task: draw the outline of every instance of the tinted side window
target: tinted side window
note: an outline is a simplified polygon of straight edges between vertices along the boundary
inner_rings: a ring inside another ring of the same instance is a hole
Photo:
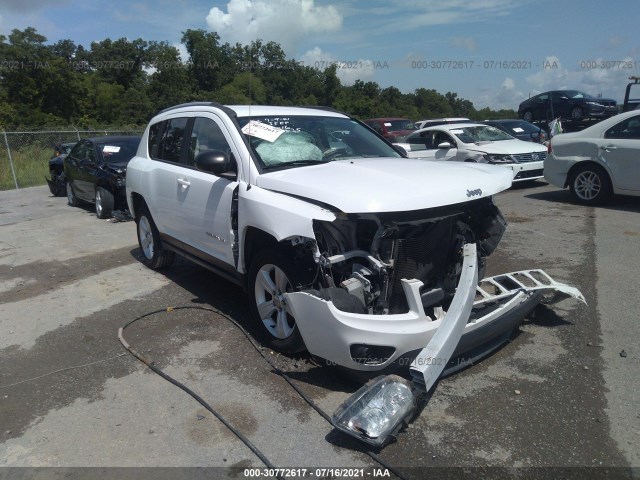
[[[411,150],[413,151],[430,149],[432,145],[432,141],[433,133],[431,132],[423,132],[418,135],[412,136],[407,139],[407,143],[412,144]]]
[[[74,146],[69,155],[73,158],[79,160],[81,160],[86,157],[86,146],[84,142],[80,142]]]
[[[382,127],[379,122],[368,122],[367,124],[377,132],[380,133],[384,132],[383,131]]]
[[[620,139],[640,139],[640,116],[633,116],[617,124],[605,132],[605,138]]]
[[[179,162],[181,156],[184,134],[187,126],[188,118],[176,118],[168,121],[166,128],[162,131],[158,149],[158,158],[162,160],[174,162]]]
[[[160,136],[167,122],[163,121],[155,124],[151,126],[149,130],[148,143],[148,149],[150,157],[154,159],[159,159],[158,152],[159,152]]]
[[[222,131],[216,122],[212,119],[201,117],[197,117],[194,122],[191,134],[187,164],[193,166],[195,157],[200,153],[209,150],[215,150],[230,154],[230,147]]]

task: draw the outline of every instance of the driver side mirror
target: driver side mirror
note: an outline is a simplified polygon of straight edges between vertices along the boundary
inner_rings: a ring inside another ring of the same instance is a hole
[[[452,146],[450,142],[443,142],[437,145],[438,149],[448,149],[452,148]]]
[[[217,150],[208,150],[198,154],[195,158],[194,164],[198,170],[220,176],[230,172],[236,164],[227,153]],[[235,178],[235,171],[232,172]]]

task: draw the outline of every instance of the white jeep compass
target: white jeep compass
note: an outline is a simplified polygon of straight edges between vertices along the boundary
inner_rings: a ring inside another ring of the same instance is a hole
[[[225,106],[215,103],[190,103],[166,109],[152,119],[143,136],[136,157],[129,163],[126,182],[129,207],[136,221],[139,242],[146,264],[152,268],[167,267],[178,253],[246,288],[251,310],[269,345],[284,352],[306,350],[328,361],[356,370],[379,370],[408,366],[428,389],[453,355],[491,342],[509,332],[540,299],[542,293],[551,290],[579,297],[577,290],[554,282],[540,270],[519,272],[481,281],[485,257],[492,253],[507,226],[490,196],[511,187],[512,171],[476,164],[428,162],[407,157],[361,122],[331,109],[260,106]],[[417,363],[429,343],[431,355]]]

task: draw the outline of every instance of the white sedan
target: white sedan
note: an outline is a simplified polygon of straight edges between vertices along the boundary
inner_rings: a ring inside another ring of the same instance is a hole
[[[536,180],[543,177],[543,162],[547,154],[547,150],[544,146],[530,142],[521,141],[494,127],[483,124],[473,123],[461,123],[440,125],[419,130],[407,136],[403,143],[394,144],[403,148],[411,158],[423,158],[433,160],[448,160],[479,163],[486,163],[498,165],[508,168],[513,172],[513,182]]]
[[[640,112],[636,110],[611,117],[579,132],[558,135],[552,138],[549,149],[550,153],[544,163],[545,178],[549,183],[562,188],[569,187],[574,198],[580,203],[594,205],[604,202],[613,194],[640,196]]]

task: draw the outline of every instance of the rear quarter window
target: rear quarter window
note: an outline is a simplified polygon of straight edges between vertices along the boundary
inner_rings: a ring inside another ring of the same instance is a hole
[[[155,124],[150,127],[148,145],[150,157],[153,159],[179,163],[182,155],[183,142],[188,122],[188,118],[183,117],[172,119]]]

